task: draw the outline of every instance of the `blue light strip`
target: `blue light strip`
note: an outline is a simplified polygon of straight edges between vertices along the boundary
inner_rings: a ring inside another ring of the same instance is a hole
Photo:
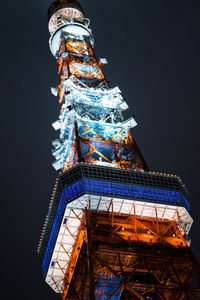
[[[84,179],[70,186],[65,189],[65,195],[68,202],[70,202],[77,198],[79,195],[84,193],[93,194],[111,197],[122,198],[133,200],[139,200],[145,202],[157,203],[185,207],[188,212],[191,213],[191,209],[189,204],[183,194],[179,192],[154,188],[145,187],[129,185],[121,184],[117,183],[100,181],[96,180]]]
[[[180,192],[139,186],[128,185],[110,182],[107,182],[95,180],[84,179],[77,182],[67,187],[62,194],[53,226],[52,229],[47,247],[42,266],[45,277],[46,276],[55,244],[62,220],[63,216],[67,203],[68,203],[85,194],[89,194],[98,195],[117,198],[135,200],[147,202],[172,205],[177,206],[185,207],[188,212],[191,213],[191,209],[189,204],[184,196]]]
[[[191,209],[189,204],[184,196],[179,192],[175,191],[165,190],[154,188],[145,187],[129,185],[122,184],[110,182],[106,182],[95,180],[91,180],[85,179],[84,181],[85,189],[86,193],[95,194],[114,197],[135,200],[139,200],[145,202],[158,203],[185,207],[190,214]]]
[[[49,239],[49,240],[45,254],[42,265],[43,272],[45,276],[46,276],[50,262],[54,247],[56,242],[57,236],[59,231],[63,216],[66,206],[66,202],[63,194],[60,199],[60,201],[55,219],[52,229]]]

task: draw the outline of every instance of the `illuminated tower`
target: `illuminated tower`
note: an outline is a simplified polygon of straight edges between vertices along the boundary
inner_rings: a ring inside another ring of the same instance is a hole
[[[52,124],[55,130],[59,130],[59,137],[52,142],[53,146],[52,154],[56,158],[52,166],[60,172],[56,181],[38,249],[46,282],[64,299],[185,299],[200,299],[200,290],[192,285],[195,277],[200,278],[200,268],[190,250],[188,234],[193,221],[190,214],[190,207],[187,201],[187,192],[179,177],[173,175],[150,172],[130,131],[137,124],[133,117],[127,120],[123,120],[123,113],[128,107],[118,87],[110,87],[101,69],[107,62],[105,58],[98,59],[94,52],[94,41],[89,20],[85,16],[80,4],[75,0],[57,0],[51,6],[48,13],[50,38],[50,49],[58,64],[59,83],[57,87],[51,89],[52,93],[59,98],[60,113],[59,119]]]

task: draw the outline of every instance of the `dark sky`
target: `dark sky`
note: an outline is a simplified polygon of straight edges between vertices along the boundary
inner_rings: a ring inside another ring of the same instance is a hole
[[[194,223],[191,232],[193,251],[200,260],[198,248],[200,240],[199,214],[200,210],[199,195],[199,160],[200,64],[200,1],[187,0],[136,0],[123,1],[115,0],[80,0],[91,23],[96,42],[95,47],[97,56],[106,57],[109,63],[105,68],[105,73],[112,86],[118,84],[130,108],[125,117],[135,115],[138,125],[133,131],[138,144],[151,170],[180,175],[190,191],[190,201]],[[50,87],[57,85],[57,70],[56,61],[48,49],[47,10],[52,1],[38,0],[20,1],[2,1],[0,22],[1,34],[1,134],[1,254],[1,298],[6,300],[15,299],[25,300],[46,299],[60,299],[43,281],[40,263],[36,251],[45,215],[46,215],[56,173],[51,165],[53,158],[51,154],[51,140],[57,136],[50,124],[57,119],[59,110],[56,98],[50,94]]]

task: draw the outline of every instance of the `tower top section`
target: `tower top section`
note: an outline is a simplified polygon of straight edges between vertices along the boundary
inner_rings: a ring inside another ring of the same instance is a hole
[[[73,21],[83,23],[85,19],[84,13],[82,8],[80,4],[75,0],[55,0],[51,5],[48,11],[48,24],[49,32],[52,34],[58,27],[64,23],[70,22]]]

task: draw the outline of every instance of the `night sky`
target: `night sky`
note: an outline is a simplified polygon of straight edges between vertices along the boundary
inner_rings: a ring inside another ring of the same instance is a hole
[[[200,64],[200,1],[187,0],[155,0],[131,0],[127,1],[111,0],[80,0],[86,14],[90,18],[96,43],[95,47],[97,56],[106,57],[109,64],[103,69],[112,86],[118,85],[130,108],[125,117],[135,115],[138,126],[134,128],[133,133],[148,165],[151,170],[180,175],[190,192],[190,201],[194,223],[191,232],[193,251],[200,261],[199,247],[200,239],[199,214],[200,210],[199,195],[199,160]],[[53,187],[57,174],[50,163],[54,160],[51,154],[51,141],[58,136],[50,124],[57,120],[59,111],[57,100],[50,92],[50,87],[57,85],[57,64],[48,47],[47,10],[51,2],[46,0],[1,1],[1,4],[1,113],[1,235],[1,299],[30,299],[60,299],[43,280],[39,258],[36,251]]]

